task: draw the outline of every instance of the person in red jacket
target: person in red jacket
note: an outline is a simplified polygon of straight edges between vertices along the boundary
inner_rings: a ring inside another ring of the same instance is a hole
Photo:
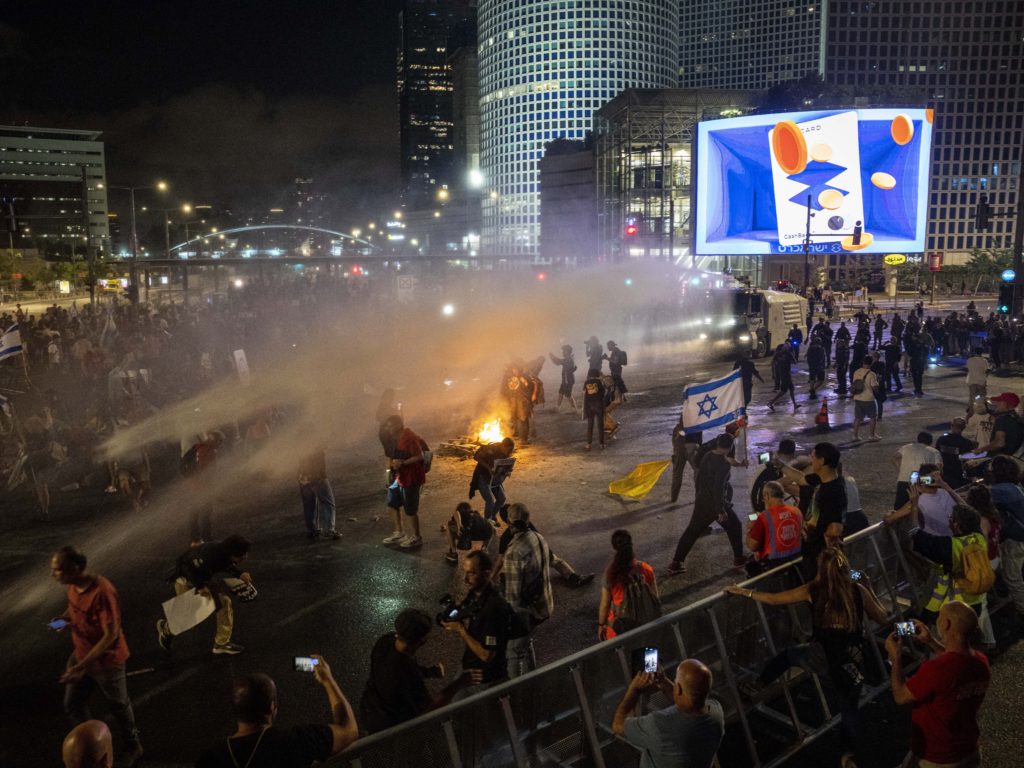
[[[414,431],[405,426],[401,416],[392,415],[383,424],[381,430],[381,441],[384,446],[389,468],[389,481],[387,504],[394,514],[394,532],[382,541],[386,544],[395,544],[404,549],[412,549],[422,546],[418,514],[421,488],[426,482],[426,473],[422,440]],[[403,512],[405,521],[410,529],[409,533],[404,533]]]
[[[891,682],[894,701],[898,704],[912,704],[912,725],[909,754],[903,764],[904,768],[932,766],[955,766],[959,768],[974,768],[981,765],[979,746],[980,732],[977,717],[990,681],[990,670],[987,656],[971,647],[969,640],[978,627],[978,617],[971,607],[961,601],[950,601],[941,608],[935,625],[944,642],[935,640],[921,621],[914,619],[914,639],[930,647],[937,655],[923,663],[912,677],[907,679],[903,673],[902,640],[894,633],[887,638],[886,647],[891,663]]]

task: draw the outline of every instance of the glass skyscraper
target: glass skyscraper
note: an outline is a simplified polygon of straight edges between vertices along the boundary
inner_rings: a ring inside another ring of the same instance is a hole
[[[538,164],[547,142],[557,138],[580,140],[592,129],[592,113],[627,88],[673,88],[677,84],[679,0],[479,0],[478,11],[481,124],[481,168],[484,180],[482,253],[493,255],[528,256],[539,253],[540,208]]]

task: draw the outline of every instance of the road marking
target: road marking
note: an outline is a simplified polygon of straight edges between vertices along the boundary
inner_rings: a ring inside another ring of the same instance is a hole
[[[316,610],[335,601],[339,600],[350,594],[350,590],[345,592],[339,592],[334,595],[326,597],[307,605],[289,616],[286,617],[277,623],[277,627],[283,627]]]

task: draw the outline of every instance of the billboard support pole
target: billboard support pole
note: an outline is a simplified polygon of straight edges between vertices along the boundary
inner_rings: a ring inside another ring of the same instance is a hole
[[[808,193],[807,200],[807,209],[806,224],[804,244],[804,268],[803,293],[806,297],[809,288],[810,276],[810,267],[809,262],[811,238],[811,217],[813,216],[812,207],[812,198]]]
[[[1022,307],[1022,281],[1024,281],[1024,267],[1022,263],[1024,247],[1024,189],[1022,185],[1024,181],[1024,146],[1022,146],[1018,163],[1020,167],[1017,188],[1017,204],[1016,219],[1014,224],[1013,261],[1013,267],[1015,274],[1013,296],[1011,310],[1011,318],[1020,318]]]

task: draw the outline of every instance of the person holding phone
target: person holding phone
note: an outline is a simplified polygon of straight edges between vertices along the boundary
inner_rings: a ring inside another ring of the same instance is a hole
[[[886,624],[891,620],[864,579],[855,583],[850,576],[850,562],[840,547],[831,546],[821,551],[817,559],[816,575],[812,581],[782,592],[763,592],[738,586],[726,587],[725,591],[765,604],[778,606],[810,603],[812,622],[812,642],[790,647],[768,662],[754,684],[743,686],[747,696],[757,696],[759,692],[795,666],[803,667],[820,675],[827,674],[839,694],[841,719],[840,742],[842,753],[840,766],[855,765],[855,752],[860,739],[860,695],[863,685],[863,625],[865,612],[875,623]]]
[[[885,645],[891,665],[891,683],[893,698],[897,705],[912,704],[912,727],[908,754],[902,766],[913,768],[928,765],[958,766],[965,768],[981,765],[978,714],[988,688],[991,676],[988,657],[972,648],[970,640],[978,626],[978,617],[971,607],[958,600],[944,604],[938,615],[936,627],[942,639],[941,644],[932,636],[924,623],[915,618],[912,639],[930,648],[936,655],[923,663],[912,677],[907,678],[903,669],[903,647],[906,640],[893,633],[887,639]]]
[[[711,768],[724,734],[724,714],[721,704],[709,696],[712,688],[712,674],[710,669],[697,659],[686,659],[677,666],[675,677],[671,681],[659,672],[641,671],[634,676],[615,712],[612,723],[614,733],[642,751],[641,765],[645,768],[667,768],[684,765],[688,768]],[[669,707],[640,716],[631,716],[643,693],[659,690],[673,703]]]
[[[923,464],[917,472],[912,474],[914,481],[910,488],[910,498],[903,506],[885,516],[885,523],[891,524],[914,513],[921,529],[930,534],[937,536],[952,536],[949,522],[955,506],[967,504],[943,478],[939,467],[934,464]]]
[[[141,758],[143,751],[127,688],[125,665],[130,653],[122,630],[120,606],[117,590],[105,577],[88,572],[86,555],[73,546],[64,546],[52,555],[50,566],[51,575],[59,583],[67,587],[67,608],[60,618],[66,624],[61,624],[56,619],[49,624],[60,632],[70,625],[73,651],[58,682],[65,683],[64,710],[75,725],[90,720],[88,700],[97,687],[105,698],[121,733],[125,750],[120,759],[126,765],[133,765]]]
[[[309,766],[316,762],[322,763],[346,748],[358,738],[357,722],[351,706],[335,680],[327,661],[319,655],[312,655],[316,662],[313,669],[313,677],[326,693],[331,713],[331,723],[283,727],[276,724],[279,712],[276,684],[268,675],[261,673],[250,674],[233,681],[232,703],[237,721],[236,732],[202,753],[195,768],[236,768],[241,765],[250,768],[280,768],[286,766]]]

